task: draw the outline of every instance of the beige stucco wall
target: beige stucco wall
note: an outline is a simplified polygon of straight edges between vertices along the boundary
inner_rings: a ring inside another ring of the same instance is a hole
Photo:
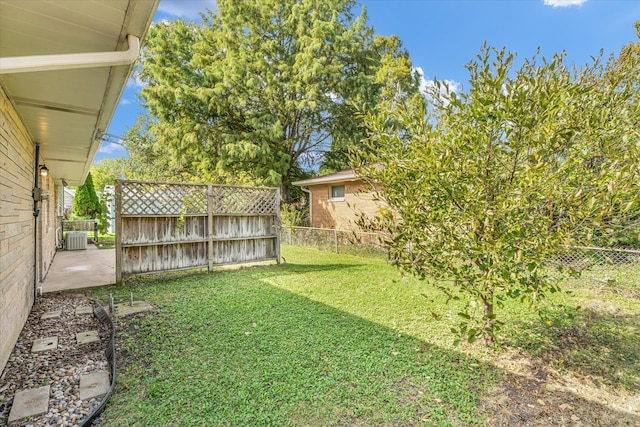
[[[336,182],[328,184],[314,185],[308,187],[312,195],[312,210],[311,226],[322,228],[335,228],[339,230],[358,230],[359,228],[356,223],[357,218],[363,213],[367,216],[372,217],[384,206],[381,202],[374,200],[374,195],[365,189],[362,180],[354,180],[356,181]],[[331,187],[336,185],[345,185],[345,195],[344,200],[331,200]]]
[[[32,192],[35,148],[25,128],[3,90],[0,88],[0,371],[4,368],[10,353],[31,309],[33,303],[34,259],[34,225]]]

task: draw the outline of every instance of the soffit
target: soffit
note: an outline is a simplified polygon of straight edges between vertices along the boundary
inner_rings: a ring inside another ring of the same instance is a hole
[[[79,185],[84,181],[99,146],[101,133],[106,131],[133,66],[123,65],[53,71],[42,71],[0,75],[0,83],[11,100],[34,142],[40,144],[41,157],[56,180],[64,179],[69,185]],[[0,62],[2,57],[120,51],[127,50],[127,35],[131,34],[143,39],[151,22],[159,0],[0,0]]]

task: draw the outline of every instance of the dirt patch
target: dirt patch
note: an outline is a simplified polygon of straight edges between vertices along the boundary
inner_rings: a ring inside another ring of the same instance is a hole
[[[625,426],[640,427],[640,393],[615,390],[599,383],[590,377],[578,377],[574,373],[556,371],[543,359],[524,356],[516,351],[506,351],[496,359],[496,364],[506,372],[505,378],[483,398],[483,409],[492,415],[485,425],[492,426]]]

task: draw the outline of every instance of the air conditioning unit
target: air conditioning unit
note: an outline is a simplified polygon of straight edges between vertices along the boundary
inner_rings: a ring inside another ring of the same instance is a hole
[[[66,233],[66,250],[87,250],[87,236],[86,232],[82,231],[70,231]]]

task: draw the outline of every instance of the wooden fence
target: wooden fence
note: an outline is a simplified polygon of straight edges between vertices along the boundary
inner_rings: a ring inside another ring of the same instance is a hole
[[[279,225],[279,190],[271,188],[228,186],[205,184],[160,183],[136,181],[118,181],[116,187],[116,282],[121,283],[124,276],[137,274],[206,267],[210,270],[215,266],[269,260],[280,260],[280,244],[277,229]]]
[[[89,220],[62,220],[61,224],[61,237],[63,237],[67,231],[85,231],[93,233],[93,241],[98,243],[98,222],[94,219]]]

